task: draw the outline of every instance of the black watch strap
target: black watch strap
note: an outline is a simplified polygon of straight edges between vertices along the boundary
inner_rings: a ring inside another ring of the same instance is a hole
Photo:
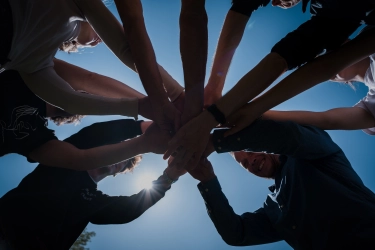
[[[222,125],[226,124],[226,119],[224,114],[219,110],[215,104],[213,104],[208,107],[207,106],[207,111],[211,113],[214,117],[216,121]]]

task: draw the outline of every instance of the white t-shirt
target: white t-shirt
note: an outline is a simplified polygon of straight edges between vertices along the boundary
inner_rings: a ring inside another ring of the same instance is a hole
[[[366,96],[355,105],[355,107],[359,107],[364,109],[370,113],[375,117],[375,65],[375,54],[374,54],[369,57],[370,59],[370,66],[366,72],[364,79],[364,83],[369,87],[369,90]],[[364,132],[370,135],[375,135],[375,127],[371,128],[365,129],[363,129]]]
[[[13,36],[11,48],[8,58],[12,60],[3,67],[6,69],[12,69],[29,74],[53,65],[53,60],[58,48],[63,42],[71,40],[77,37],[79,32],[80,21],[85,21],[85,18],[74,0],[9,0],[12,11],[13,21]]]

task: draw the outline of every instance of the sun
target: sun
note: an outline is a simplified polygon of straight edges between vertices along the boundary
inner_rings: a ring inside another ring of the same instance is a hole
[[[149,173],[145,173],[141,175],[137,178],[136,185],[137,189],[151,189],[152,187],[152,181],[156,180],[157,178],[158,177],[154,175],[156,174]]]

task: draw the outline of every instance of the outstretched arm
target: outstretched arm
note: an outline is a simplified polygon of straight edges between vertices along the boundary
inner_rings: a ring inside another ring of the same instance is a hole
[[[209,216],[222,238],[228,245],[237,246],[244,246],[262,244],[283,240],[272,225],[263,208],[251,213],[250,212],[238,215],[234,212],[221,188],[221,187],[214,173],[211,163],[207,160],[203,161],[193,170],[189,172],[194,178],[200,181],[198,188],[205,202]]]
[[[138,98],[133,97],[131,98],[111,98],[93,95],[89,95],[75,91],[64,79],[60,77],[52,67],[49,67],[30,74],[20,73],[25,83],[30,89],[32,92],[45,101],[64,110],[69,113],[73,114],[90,115],[124,115],[134,117],[136,118],[138,114]]]
[[[322,112],[298,111],[279,111],[271,110],[264,113],[262,117],[266,119],[282,121],[293,121],[300,124],[306,125],[310,125],[318,127],[324,130],[334,130],[338,129],[343,130],[352,130],[370,128],[375,127],[375,119],[370,113],[363,109],[358,107],[350,107],[346,108],[337,108]]]
[[[324,81],[331,79],[338,72],[359,61],[367,57],[375,52],[375,48],[373,45],[375,42],[375,32],[371,31],[360,35],[351,41],[345,44],[338,49],[330,53],[317,58],[311,62],[303,66],[291,74],[267,92],[255,100],[253,101],[252,108],[253,106],[254,119],[266,111],[304,91]]]
[[[184,110],[182,118],[184,124],[202,111],[203,105],[203,97],[208,45],[207,16],[205,8],[205,0],[181,0],[180,27],[180,50],[184,74],[185,88],[185,101]]]
[[[54,59],[54,68],[57,74],[65,80],[73,89],[78,90],[83,90],[91,94],[97,95],[105,97],[118,98],[128,98],[132,97],[141,98],[145,97],[145,95],[132,88],[125,84],[112,78],[92,72],[82,68],[58,59]]]
[[[150,152],[159,153],[164,152],[169,136],[162,133],[159,128],[152,125],[148,127],[145,133],[137,138],[132,138],[143,133],[142,127],[139,123],[132,120],[118,120],[109,122],[97,123],[83,129],[74,135],[64,141],[52,140],[40,146],[32,151],[27,157],[42,164],[48,166],[67,168],[78,170],[88,170],[113,164],[123,161],[136,155]],[[126,140],[130,138],[134,139]]]

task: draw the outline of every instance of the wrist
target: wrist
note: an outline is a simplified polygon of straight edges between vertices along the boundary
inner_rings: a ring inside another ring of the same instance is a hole
[[[206,176],[199,181],[203,184],[204,184],[214,179],[215,177],[216,179],[216,175],[214,173],[208,176]]]

